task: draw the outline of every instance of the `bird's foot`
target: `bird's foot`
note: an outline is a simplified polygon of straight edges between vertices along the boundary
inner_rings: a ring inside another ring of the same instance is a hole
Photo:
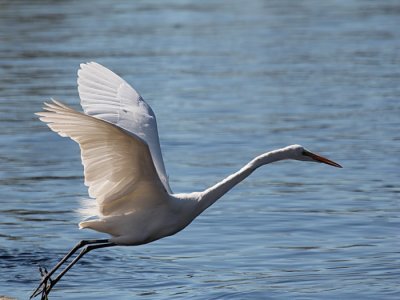
[[[41,300],[47,300],[48,298],[48,292],[49,294],[51,287],[52,289],[53,282],[51,278],[49,277],[48,276],[48,272],[46,268],[44,267],[39,267],[39,271],[42,277],[42,281],[30,297],[30,299],[31,299],[41,294]]]
[[[43,267],[39,266],[39,271],[42,277],[42,279],[46,277],[48,273],[47,269],[45,268],[47,267]]]
[[[41,300],[48,300],[48,295],[50,291],[51,287],[51,285],[49,286],[47,285],[47,281],[45,285],[41,291]]]

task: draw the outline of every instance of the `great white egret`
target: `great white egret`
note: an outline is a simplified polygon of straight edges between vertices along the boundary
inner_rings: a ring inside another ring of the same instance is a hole
[[[82,240],[49,272],[45,273],[39,285],[30,297],[47,295],[64,274],[84,255],[94,249],[122,245],[142,245],[172,235],[182,230],[206,209],[260,166],[277,161],[288,159],[323,163],[340,168],[339,164],[311,152],[299,145],[293,145],[266,153],[256,157],[235,173],[203,191],[184,194],[174,194],[170,188],[162,157],[157,130],[156,118],[151,108],[131,86],[116,74],[98,63],[91,62],[81,65],[78,74],[78,88],[84,113],[79,112],[55,100],[44,105],[44,112],[36,113],[52,130],[64,137],[69,137],[79,144],[81,151],[81,157],[84,168],[85,185],[89,187],[89,195],[96,199],[99,212],[97,219],[84,221],[79,224],[79,228],[88,228],[111,235],[109,239],[91,240]],[[50,278],[73,254],[83,247],[80,252],[54,279]]]

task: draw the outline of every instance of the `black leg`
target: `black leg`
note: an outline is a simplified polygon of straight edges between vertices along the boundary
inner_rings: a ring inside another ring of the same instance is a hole
[[[67,265],[67,266],[55,279],[50,281],[50,285],[48,287],[45,292],[47,296],[51,290],[62,277],[68,272],[70,268],[76,264],[85,254],[95,249],[98,249],[107,247],[116,246],[117,245],[111,242],[106,243],[89,245],[83,248],[77,257],[71,261],[71,263]]]
[[[64,256],[50,272],[46,273],[44,277],[42,279],[39,285],[36,289],[32,294],[30,298],[30,299],[34,297],[39,294],[38,292],[43,285],[49,280],[51,275],[61,267],[75,252],[81,248],[87,245],[96,244],[102,244],[107,243],[110,241],[107,239],[101,239],[97,240],[83,240],[79,242],[70,250],[68,254]]]
[[[41,297],[41,300],[48,300],[45,291],[46,290],[48,286],[48,282],[46,281],[44,284]],[[46,276],[48,272],[46,268],[44,267],[39,267],[39,270],[42,277],[45,277]],[[51,278],[49,278],[50,283],[51,282]]]

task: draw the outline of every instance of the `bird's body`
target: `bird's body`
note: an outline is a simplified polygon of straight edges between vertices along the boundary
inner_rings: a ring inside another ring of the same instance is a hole
[[[196,207],[198,204],[194,198],[186,195],[178,196],[180,195],[171,195],[166,198],[162,198],[158,199],[161,203],[153,207],[136,210],[123,214],[107,216],[94,220],[84,221],[79,224],[80,228],[89,228],[101,232],[107,233],[111,235],[110,241],[118,245],[138,245],[148,243],[164,237],[172,235],[178,232],[187,226],[196,216]]]
[[[45,104],[45,111],[36,114],[54,131],[64,137],[69,137],[79,144],[81,151],[81,157],[84,167],[85,183],[88,187],[89,195],[97,200],[98,215],[96,219],[84,221],[79,224],[80,228],[88,228],[111,235],[109,239],[83,241],[79,243],[45,276],[32,296],[40,294],[46,295],[64,274],[86,253],[94,249],[119,245],[138,245],[148,243],[175,234],[187,226],[201,213],[260,166],[280,160],[289,159],[318,162],[322,162],[333,166],[340,167],[337,163],[312,153],[297,144],[265,153],[255,158],[238,171],[205,190],[186,194],[174,194],[170,188],[161,153],[155,115],[151,108],[131,86],[113,72],[94,62],[82,65],[78,73],[78,88],[84,113],[79,112],[57,101]],[[85,247],[77,257],[53,280],[49,277],[81,247]],[[49,280],[50,286],[46,287]]]

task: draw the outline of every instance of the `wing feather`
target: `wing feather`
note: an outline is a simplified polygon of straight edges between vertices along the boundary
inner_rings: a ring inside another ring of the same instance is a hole
[[[78,89],[81,100],[81,104],[85,114],[107,121],[141,138],[147,143],[157,172],[160,179],[168,193],[172,193],[169,185],[168,178],[165,169],[159,142],[156,118],[151,108],[142,98],[133,87],[120,77],[110,70],[99,64],[94,62],[81,64],[78,73]]]
[[[139,137],[103,120],[78,112],[54,99],[52,103],[45,103],[44,112],[39,112],[40,120],[46,123],[54,131],[64,137],[69,137],[79,144],[81,151],[81,156],[84,167],[85,183],[89,188],[89,195],[97,200],[100,211],[103,215],[113,215],[153,206],[157,203],[161,203],[168,195],[156,171],[147,143]],[[116,201],[120,204],[115,205]]]

